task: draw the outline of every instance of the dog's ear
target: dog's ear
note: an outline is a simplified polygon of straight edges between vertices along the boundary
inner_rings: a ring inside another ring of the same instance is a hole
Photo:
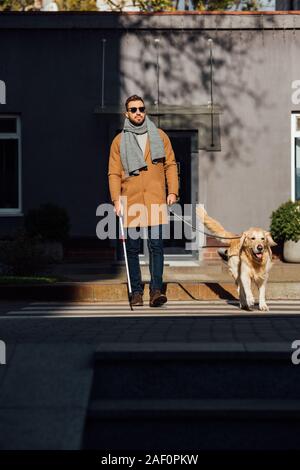
[[[270,247],[275,246],[277,246],[277,244],[273,239],[270,232],[265,232],[265,236],[267,240],[268,244]]]
[[[248,233],[249,232],[243,232],[240,239],[239,250],[239,254],[242,249],[247,237]]]

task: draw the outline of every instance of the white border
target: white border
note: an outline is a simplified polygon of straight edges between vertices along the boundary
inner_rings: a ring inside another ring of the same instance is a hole
[[[12,133],[0,133],[0,139],[7,139],[12,138],[18,140],[18,207],[15,209],[10,208],[6,209],[0,208],[0,216],[11,216],[22,215],[22,169],[21,146],[21,125],[20,116],[13,114],[0,114],[0,119],[5,118],[16,118],[16,132]]]

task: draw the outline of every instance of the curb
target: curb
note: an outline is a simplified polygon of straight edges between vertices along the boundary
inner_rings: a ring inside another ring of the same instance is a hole
[[[114,302],[123,301],[128,299],[127,288],[126,282],[110,283],[93,283],[67,282],[51,285],[46,284],[32,285],[4,285],[0,286],[0,300],[33,300],[56,301],[67,301],[78,302],[82,301],[93,302],[97,301],[102,302],[110,301]],[[237,299],[237,293],[235,284],[231,282],[225,282],[211,281],[205,282],[178,281],[165,283],[164,290],[167,295],[169,300],[218,300],[222,299],[233,300]],[[270,282],[267,287],[266,297],[270,300],[291,299],[300,299],[300,282]],[[148,283],[145,283],[145,300],[149,300],[149,292]],[[257,297],[257,291],[255,287],[254,293]]]

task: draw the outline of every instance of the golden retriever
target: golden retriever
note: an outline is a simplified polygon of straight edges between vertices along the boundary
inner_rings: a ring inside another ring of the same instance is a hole
[[[253,280],[257,286],[259,291],[259,309],[263,311],[268,311],[269,309],[266,303],[265,296],[266,285],[272,264],[272,254],[271,247],[276,245],[272,238],[270,233],[261,228],[251,227],[240,235],[235,239],[229,240],[223,239],[224,242],[229,245],[227,252],[227,261],[229,270],[233,277],[237,286],[240,303],[240,308],[250,310],[254,305],[254,299],[251,288],[251,281]],[[198,206],[195,211],[205,227],[209,229],[211,233],[225,238],[238,236],[236,234],[226,231],[222,225],[214,219],[209,216],[203,207]]]

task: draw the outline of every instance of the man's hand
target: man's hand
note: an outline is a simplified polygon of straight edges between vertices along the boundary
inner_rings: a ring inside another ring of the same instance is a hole
[[[171,195],[170,193],[167,197],[167,205],[171,205],[175,203],[176,203],[177,199],[177,198],[176,194],[171,193]]]
[[[121,202],[119,200],[115,200],[114,203],[114,211],[118,217],[119,216],[121,215]]]

